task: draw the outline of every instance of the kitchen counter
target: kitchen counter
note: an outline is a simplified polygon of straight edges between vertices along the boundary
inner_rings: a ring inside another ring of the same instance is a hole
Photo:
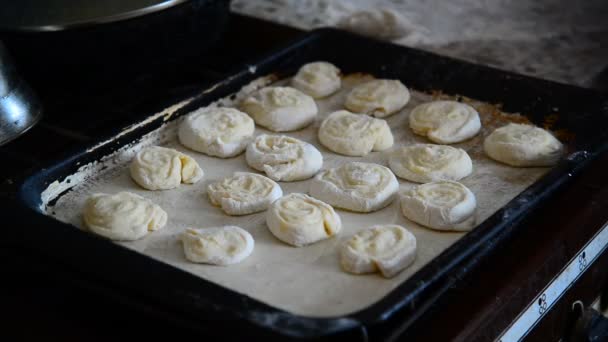
[[[595,76],[608,66],[608,3],[604,0],[571,1],[549,0],[536,1],[466,0],[443,1],[383,0],[235,0],[232,4],[233,11],[306,30],[326,26],[336,26],[344,18],[357,11],[373,9],[393,9],[403,16],[407,33],[393,42],[537,77],[588,87],[599,86]]]

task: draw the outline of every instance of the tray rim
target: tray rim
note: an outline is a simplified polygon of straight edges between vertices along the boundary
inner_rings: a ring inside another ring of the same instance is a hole
[[[481,257],[490,251],[492,246],[500,242],[507,233],[513,233],[526,217],[531,208],[523,208],[523,204],[530,202],[530,198],[522,199],[548,185],[552,185],[531,200],[538,203],[552,194],[569,179],[562,176],[567,173],[574,176],[601,152],[608,149],[608,142],[602,137],[592,151],[575,152],[565,159],[472,231],[466,234],[377,302],[362,310],[340,317],[319,318],[295,315],[215,284],[169,265],[78,229],[69,224],[63,223],[41,212],[39,208],[40,199],[33,198],[32,194],[44,190],[49,183],[44,181],[51,175],[61,173],[63,169],[85,158],[92,151],[105,156],[152,130],[157,129],[164,121],[161,115],[150,122],[117,138],[117,133],[125,131],[122,127],[85,147],[67,153],[68,157],[59,157],[60,162],[51,163],[45,168],[27,176],[18,188],[18,198],[22,204],[36,212],[50,223],[67,227],[78,234],[103,241],[103,245],[118,247],[152,262],[155,267],[162,266],[190,276],[209,285],[222,288],[241,297],[247,297],[247,307],[254,306],[261,311],[255,314],[265,316],[274,315],[271,325],[266,317],[253,317],[256,315],[245,315],[250,322],[289,336],[302,337],[317,337],[348,329],[381,323],[389,319],[407,306],[411,306],[409,317],[403,324],[410,325],[421,312],[411,301],[423,294],[444,292],[469,269],[476,256]],[[333,36],[374,41],[408,51],[474,66],[478,68],[526,80],[533,80],[560,87],[567,87],[601,97],[608,102],[603,94],[595,91],[521,75],[433,53],[383,42],[334,29],[323,28],[309,32],[271,53],[236,68],[234,73],[200,93],[179,110],[175,118],[190,112],[189,108],[198,102],[209,102],[233,92],[229,86],[237,84],[236,88],[264,74],[250,73],[251,66],[269,66],[311,41]],[[421,274],[428,273],[441,262],[451,258],[447,268],[455,272],[461,266],[460,272],[449,276],[449,271],[437,272],[414,287]],[[505,208],[517,218],[508,222],[496,222],[490,230],[492,222],[505,215]],[[456,251],[467,243],[475,247],[464,255]],[[148,118],[151,114],[147,114],[133,119],[134,125],[140,124],[142,118]],[[431,290],[429,283],[439,287]],[[604,114],[608,113],[608,107],[604,107]],[[104,141],[113,142],[100,145]],[[461,254],[457,259],[453,254]],[[397,292],[409,292],[404,295]],[[277,327],[277,323],[285,324]]]

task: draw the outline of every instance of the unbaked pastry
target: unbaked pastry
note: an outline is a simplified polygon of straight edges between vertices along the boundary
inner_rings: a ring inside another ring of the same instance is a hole
[[[409,219],[426,227],[447,231],[468,231],[472,229],[476,222],[475,212],[476,206],[476,200],[474,195],[467,187],[460,183],[451,181],[440,181],[423,184],[415,187],[401,194],[401,207],[404,216]]]
[[[282,197],[273,203],[268,210],[266,218],[267,225],[272,234],[280,240],[288,244],[299,247],[319,241],[333,236],[340,232],[341,228],[341,219],[331,206],[321,201],[301,193],[292,193]]]
[[[412,110],[409,116],[409,124],[414,133],[424,136],[436,143],[443,144],[449,144],[461,142],[475,136],[481,128],[481,124],[478,112],[472,107],[464,103],[453,101],[434,101],[419,105]]]
[[[495,130],[484,140],[484,150],[489,157],[500,162],[513,166],[520,167],[551,166],[557,163],[563,152],[563,147],[562,143],[546,130],[530,125],[512,123]]]
[[[224,226],[200,229],[186,229],[181,235],[185,256],[190,262],[218,265],[224,266],[241,262],[251,254],[254,248],[254,240],[250,233],[240,227],[234,226]]]
[[[179,141],[185,146],[191,149],[211,156],[215,156],[225,158],[236,156],[244,151],[248,143],[252,140],[255,127],[254,121],[246,114],[236,109],[219,107],[209,107],[196,110],[187,116],[182,122],[179,127],[178,133]]]
[[[341,19],[338,23],[338,27],[350,31],[378,39],[397,39],[412,34],[415,30],[420,28],[409,22],[402,14],[395,10],[390,8],[372,8],[372,9],[357,11]]]
[[[281,188],[277,183],[266,177],[257,174],[245,172],[235,172],[233,176],[224,178],[223,180],[208,185],[207,192],[210,200],[213,205],[220,206],[224,212],[230,215],[244,215],[258,212],[266,210],[270,204],[283,195]]]
[[[256,91],[241,103],[241,109],[250,115],[255,121],[255,123],[276,132],[281,132],[297,130],[305,127],[312,123],[317,115],[318,109],[313,98],[294,88],[288,87],[273,87],[265,87]]]
[[[257,170],[265,172],[270,178],[276,181],[294,181],[307,179],[312,177],[321,169],[323,162],[323,158],[320,152],[312,145],[308,143],[289,136],[279,135],[267,135],[263,134],[255,138],[253,142],[247,147],[246,158],[248,165]]]
[[[356,113],[361,113],[371,115],[382,118],[391,115],[405,106],[411,97],[409,91],[399,80],[379,79],[366,82],[357,86],[346,96],[345,107],[349,110]]]
[[[464,150],[446,145],[420,144],[403,147],[393,152],[389,159],[389,166],[396,175],[407,180],[420,183],[424,183],[442,180],[459,180],[471,174],[472,172],[472,160]]]
[[[373,151],[382,151],[388,149],[393,145],[394,141],[390,128],[385,120],[373,118],[365,115],[359,115],[351,113],[345,110],[341,110],[330,114],[322,123],[319,129],[318,136],[321,143],[327,148],[337,153],[349,156],[364,156]]]
[[[399,184],[396,178],[389,168],[377,164],[357,162],[348,162],[336,168],[323,171],[318,174],[311,183],[310,192],[311,196],[321,200],[335,207],[346,209],[357,212],[369,212],[381,209],[388,205],[392,200],[399,187]]]
[[[167,213],[159,206],[147,199],[138,195],[127,192],[120,192],[113,195],[100,193],[91,195],[86,201],[83,212],[84,221],[87,227],[93,232],[97,234],[113,240],[129,241],[140,239],[150,232],[161,229],[167,223]]]
[[[389,278],[394,276],[407,267],[414,261],[416,254],[416,239],[414,235],[406,229],[398,225],[377,225],[359,232],[354,235],[344,243],[340,251],[340,259],[343,269],[351,273],[359,274],[379,272],[385,277]]]
[[[340,70],[332,64],[327,62],[320,61],[306,64],[300,68],[297,74],[292,78],[291,83],[293,87],[311,96],[316,99],[328,96],[340,89],[341,85]]]
[[[144,149],[137,153],[130,165],[130,173],[133,180],[142,187],[149,190],[160,190],[171,189],[176,187],[183,183],[193,184],[202,178],[204,174],[202,170],[194,159],[176,150],[157,146],[153,146]]]

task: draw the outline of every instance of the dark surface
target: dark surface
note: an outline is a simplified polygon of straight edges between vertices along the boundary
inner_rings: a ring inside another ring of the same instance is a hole
[[[185,328],[177,322],[168,318],[152,305],[137,307],[132,306],[132,297],[126,298],[108,291],[98,279],[92,279],[45,254],[41,255],[10,240],[3,240],[2,261],[11,261],[5,268],[12,275],[5,284],[11,297],[7,302],[14,314],[7,325],[13,334],[32,337],[52,334],[62,340],[69,339],[80,340],[84,335],[90,340],[113,338],[122,329],[128,330],[126,336],[142,333],[160,336],[173,333],[176,327]],[[492,266],[494,260],[512,260],[509,253],[514,247],[511,242],[499,250],[502,259],[489,259],[473,274],[453,285],[457,292],[453,297],[462,299],[445,305],[440,302],[434,306],[426,323],[418,330],[420,339],[429,338],[429,334],[449,339],[458,332],[467,331],[467,322],[488,308],[487,300],[502,283],[511,284],[509,275],[529,271],[516,262],[505,263],[505,271],[497,274]],[[30,167],[36,168],[82,143],[89,143],[118,125],[131,121],[125,116],[117,122],[98,123],[91,118],[81,120],[91,126],[81,131],[78,127],[64,127],[52,121],[36,128],[25,137],[11,143],[10,148],[0,150],[1,158],[11,158],[10,166],[1,170],[5,176],[17,176]],[[213,72],[188,65],[193,70],[201,70],[193,82],[174,94],[177,98],[202,87],[213,79],[218,79],[234,65],[238,63],[239,51],[259,51],[292,35],[293,31],[281,29],[272,42],[243,37],[243,32],[249,32],[255,37],[254,30],[260,30],[261,23],[237,17],[239,30],[232,31],[232,41],[239,44],[223,46],[226,56],[219,57]],[[526,260],[526,246],[534,247],[533,252],[544,251],[537,247],[560,237],[549,230],[541,242],[522,239],[517,246],[518,254]],[[551,212],[560,207],[568,208],[573,197],[560,195],[554,198]],[[133,112],[148,105],[152,106],[165,98],[148,98],[135,105]],[[593,217],[597,223],[603,219],[595,206],[592,211],[573,214],[573,219],[582,215]],[[579,179],[585,179],[596,188],[606,188],[601,178],[590,178],[584,173]],[[190,333],[209,332],[210,325],[217,328],[221,321],[213,320],[207,325],[201,324],[198,331],[189,330]],[[506,300],[504,305],[516,312],[519,306],[523,308],[524,297],[518,301]],[[23,235],[27,235],[37,227],[16,221]],[[493,333],[487,326],[471,326],[476,335],[486,332],[486,337]],[[570,249],[557,254],[550,246],[542,255],[555,255],[566,259]],[[439,322],[445,323],[452,320],[466,324],[446,324],[446,329],[427,329]],[[579,202],[584,207],[589,201],[590,191],[585,191]],[[594,169],[607,171],[605,157],[600,165],[594,164]],[[125,85],[124,89],[132,89],[144,85],[135,82]],[[40,322],[37,329],[24,329],[32,321]],[[11,181],[3,186],[10,199]],[[533,287],[525,290],[529,297],[534,297]],[[500,317],[506,322],[513,318],[503,313]],[[547,275],[541,275],[537,283],[547,281]],[[564,224],[563,230],[572,231],[572,225]],[[468,309],[469,314],[459,314],[463,307]],[[491,285],[481,287],[477,285],[480,281]],[[70,113],[56,115],[60,123],[62,116]],[[389,326],[380,333],[392,331]],[[138,272],[135,263],[131,270]],[[434,316],[439,312],[448,316]],[[246,57],[253,57],[254,53],[249,53]],[[524,230],[521,236],[532,230]],[[178,70],[186,67],[174,66]],[[99,94],[100,100],[106,94]],[[79,241],[69,241],[71,245]],[[533,258],[530,264],[536,264]],[[151,80],[157,77],[150,75]],[[380,334],[371,337],[384,336]]]
[[[36,0],[22,0],[18,1],[0,0],[0,6],[3,10],[0,14],[0,28],[39,30],[44,27],[62,28],[68,26],[88,24],[104,21],[113,21],[122,18],[135,16],[157,9],[168,7],[177,1],[165,0],[106,0],[102,2],[95,2],[75,0],[46,0],[42,3]]]
[[[45,108],[44,119],[25,136],[0,149],[0,154],[5,162],[0,170],[0,180],[21,174],[27,168],[38,168],[70,150],[73,150],[133,121],[133,116],[150,111],[184,98],[223,78],[232,69],[247,60],[256,58],[273,47],[280,45],[301,32],[295,30],[270,24],[240,16],[232,16],[226,34],[212,52],[190,57],[178,56],[150,55],[146,63],[155,67],[142,71],[129,73],[111,72],[98,68],[90,68],[89,62],[75,63],[66,71],[70,78],[83,78],[78,82],[70,82],[62,78],[54,79],[55,70],[42,70],[37,74],[27,70],[28,64],[22,62],[20,71],[42,99]],[[260,32],[273,29],[272,39],[258,39]],[[82,77],[85,72],[90,73],[90,78]]]
[[[153,74],[152,70],[159,69],[162,73],[166,67],[207,55],[223,35],[229,19],[230,0],[190,0],[160,11],[151,13],[131,19],[73,28],[61,31],[39,32],[24,32],[0,28],[0,37],[13,57],[22,75],[34,88],[47,89],[57,87],[68,90],[70,94],[87,97],[92,92],[108,93],[116,82],[131,82],[136,78]],[[163,77],[154,76],[157,80]]]

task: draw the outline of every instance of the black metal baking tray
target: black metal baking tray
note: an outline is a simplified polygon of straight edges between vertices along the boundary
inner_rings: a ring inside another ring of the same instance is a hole
[[[85,148],[24,179],[18,194],[22,212],[30,217],[30,231],[20,233],[30,247],[42,249],[60,259],[66,264],[92,276],[105,286],[114,288],[135,301],[151,303],[159,310],[169,313],[183,324],[225,329],[223,334],[239,336],[279,336],[295,338],[313,338],[347,335],[354,340],[364,340],[389,327],[401,331],[408,327],[461,277],[471,271],[480,260],[523,227],[522,221],[534,210],[600,153],[608,148],[608,98],[590,90],[532,78],[473,64],[332,29],[322,29],[308,33],[298,40],[258,61],[253,61],[219,83],[200,93],[194,101],[179,110],[179,116],[233,93],[255,78],[272,73],[288,76],[304,63],[317,60],[326,60],[337,65],[345,72],[367,72],[379,77],[398,78],[411,88],[423,91],[440,90],[444,93],[465,96],[491,103],[500,103],[506,112],[519,112],[539,126],[550,124],[552,129],[567,133],[567,155],[542,178],[450,247],[378,302],[363,310],[343,317],[329,318],[313,318],[294,315],[209,282],[44,215],[40,209],[42,191],[53,181],[63,179],[77,170],[79,166],[97,160],[160,126],[164,122],[162,117],[138,127],[123,135],[110,136],[111,142],[86,152]]]

